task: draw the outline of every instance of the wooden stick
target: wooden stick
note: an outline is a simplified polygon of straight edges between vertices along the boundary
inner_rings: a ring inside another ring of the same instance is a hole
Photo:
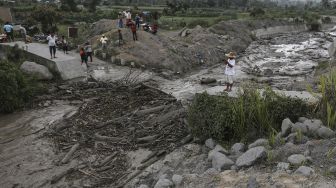
[[[50,181],[51,184],[55,184],[56,183],[61,179],[68,174],[72,173],[75,169],[73,168],[71,168],[67,170],[62,172],[62,173],[59,174],[52,177],[52,179]]]
[[[114,152],[113,154],[108,156],[104,159],[102,160],[99,166],[101,167],[107,164],[116,156],[118,152]]]
[[[73,145],[69,152],[68,152],[62,160],[61,163],[65,164],[65,163],[69,162],[70,159],[75,152],[79,147],[80,146],[78,142],[77,144]]]
[[[148,136],[140,138],[138,138],[136,139],[138,143],[145,143],[150,142],[156,139],[157,137],[157,135],[152,135],[154,136]]]
[[[94,135],[97,140],[100,141],[108,141],[119,142],[123,140],[122,138],[117,137],[113,137],[103,136],[98,133],[95,133]]]

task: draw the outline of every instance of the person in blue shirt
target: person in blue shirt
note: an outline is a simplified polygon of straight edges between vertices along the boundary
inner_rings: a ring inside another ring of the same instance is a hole
[[[13,26],[8,22],[6,22],[3,28],[5,33],[6,33],[8,41],[10,42],[12,40],[14,43],[14,39]]]
[[[138,29],[139,29],[140,25],[140,16],[137,14],[135,18],[135,23]]]

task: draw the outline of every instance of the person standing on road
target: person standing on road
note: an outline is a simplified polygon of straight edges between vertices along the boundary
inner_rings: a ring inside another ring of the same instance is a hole
[[[86,64],[87,68],[89,67],[88,62],[88,58],[86,53],[83,47],[81,47],[80,50],[81,64],[81,66],[84,62]]]
[[[5,33],[6,33],[8,41],[11,42],[11,41],[14,42],[14,30],[12,25],[8,22],[6,22],[3,28]]]
[[[132,23],[131,25],[131,29],[133,37],[133,38],[134,41],[138,40],[137,37],[136,29],[137,30],[135,23]]]
[[[90,62],[92,62],[92,58],[93,60],[92,55],[92,51],[93,53],[92,47],[89,41],[88,41],[85,43],[85,47],[84,48],[88,58],[89,56],[90,58]]]
[[[225,67],[226,83],[226,88],[227,89],[223,90],[229,92],[232,91],[232,87],[235,79],[235,59],[236,57],[234,52],[230,52],[231,53],[227,54],[224,55],[228,57],[228,60],[224,60]]]
[[[66,54],[68,54],[68,42],[65,37],[66,36],[62,36],[62,40],[61,41],[63,52]]]
[[[49,49],[51,57],[51,59],[54,58],[56,58],[55,53],[56,55],[56,43],[57,37],[53,34],[55,33],[50,33],[50,34],[47,38]]]
[[[137,14],[135,18],[136,27],[139,29],[140,27],[140,16]]]

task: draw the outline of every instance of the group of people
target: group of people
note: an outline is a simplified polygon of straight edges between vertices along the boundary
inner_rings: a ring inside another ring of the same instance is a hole
[[[57,46],[60,46],[64,53],[64,54],[68,54],[68,42],[65,36],[62,36],[60,40],[57,37],[53,32],[51,32],[46,39],[48,42],[49,50],[51,58],[51,59],[56,58],[56,50]]]
[[[119,46],[121,41],[122,43],[122,39],[121,28],[123,28],[124,24],[124,23],[123,19],[126,18],[126,23],[125,25],[131,29],[132,35],[134,41],[138,40],[137,33],[137,29],[141,28],[140,27],[140,23],[142,19],[137,13],[133,22],[132,17],[132,15],[130,11],[125,11],[121,13],[119,13],[118,24],[119,42]]]

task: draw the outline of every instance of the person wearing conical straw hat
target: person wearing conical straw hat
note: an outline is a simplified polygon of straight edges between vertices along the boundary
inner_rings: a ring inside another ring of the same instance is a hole
[[[227,89],[223,90],[229,92],[232,91],[232,87],[235,79],[235,60],[236,56],[234,52],[230,52],[230,53],[224,55],[229,58],[228,59],[224,59],[225,69],[225,76],[226,88]]]

